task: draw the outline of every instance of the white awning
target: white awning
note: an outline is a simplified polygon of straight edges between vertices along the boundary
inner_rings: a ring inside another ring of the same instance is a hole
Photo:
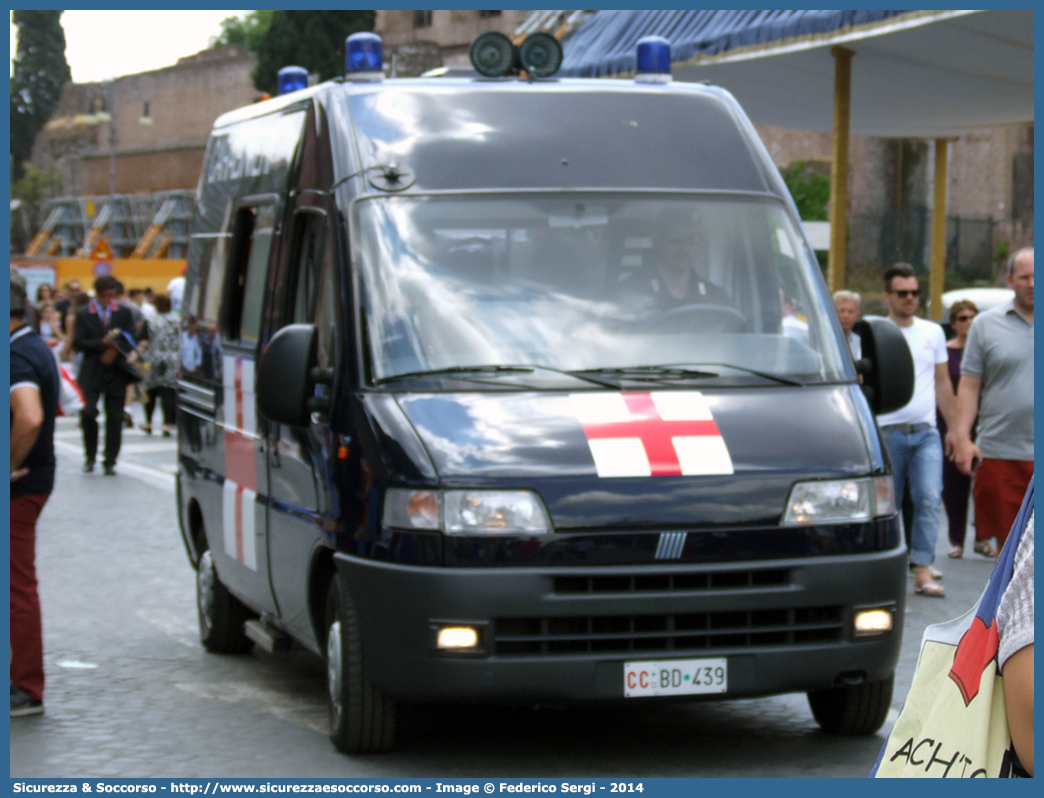
[[[1033,10],[989,11],[895,11],[867,12],[811,11],[599,11],[566,43],[562,75],[626,76],[634,69],[634,47],[641,35],[663,35],[671,42],[674,79],[689,81],[710,81],[734,94],[753,121],[793,128],[826,131],[832,128],[835,63],[830,47],[837,45],[852,49],[851,134],[928,138],[957,136],[973,128],[1033,122]]]
[[[935,138],[957,136],[977,127],[1033,123],[1033,10],[1011,11],[943,12],[913,20],[911,24],[882,25],[858,35],[755,49],[674,68],[675,80],[708,80],[732,92],[754,121],[786,127],[825,131],[831,131],[834,94],[834,61],[829,48],[835,43],[853,50],[850,129],[853,134],[893,137]]]

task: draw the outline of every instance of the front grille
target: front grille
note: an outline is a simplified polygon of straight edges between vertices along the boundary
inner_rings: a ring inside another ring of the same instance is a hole
[[[843,635],[842,606],[771,610],[622,616],[596,616],[529,618],[497,618],[494,623],[494,653],[498,655],[560,655],[671,651],[675,652],[769,646],[780,646],[841,640]]]
[[[783,586],[789,583],[789,572],[785,569],[761,569],[699,573],[653,574],[603,576],[558,576],[553,579],[553,590],[555,594],[592,594],[650,592],[683,592],[704,590]]]

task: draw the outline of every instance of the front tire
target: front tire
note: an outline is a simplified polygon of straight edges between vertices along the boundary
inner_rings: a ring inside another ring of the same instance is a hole
[[[350,593],[340,577],[335,575],[328,589],[326,609],[327,640],[326,657],[329,698],[330,738],[338,750],[346,754],[369,753],[387,751],[393,748],[396,722],[396,707],[393,701],[384,697],[368,676],[361,640],[358,617]]]
[[[814,718],[823,730],[829,733],[844,735],[870,735],[876,733],[884,723],[890,707],[893,693],[894,674],[885,680],[817,691],[808,693],[808,699]]]
[[[201,555],[197,572],[197,607],[201,643],[209,651],[222,654],[242,654],[250,651],[253,645],[252,641],[245,635],[244,626],[250,615],[246,607],[230,593],[219,579],[210,550],[206,548]]]

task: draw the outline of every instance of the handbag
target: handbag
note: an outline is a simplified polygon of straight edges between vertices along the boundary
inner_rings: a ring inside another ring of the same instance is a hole
[[[65,364],[58,364],[59,376],[59,392],[58,415],[67,416],[73,416],[81,411],[85,405],[83,394],[69,366]]]
[[[977,606],[953,621],[928,626],[923,636],[920,657],[906,702],[878,757],[871,775],[875,777],[965,778],[972,777],[1013,777],[1026,775],[1015,754],[1008,729],[1002,677],[998,672],[997,656],[999,640],[996,616],[1002,595],[1012,579],[1016,552],[1033,511],[1034,484],[1031,478],[1021,509]]]

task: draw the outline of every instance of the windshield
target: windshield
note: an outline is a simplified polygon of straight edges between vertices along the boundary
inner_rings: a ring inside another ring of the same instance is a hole
[[[570,193],[372,198],[357,202],[354,228],[363,347],[372,382],[429,372],[462,373],[470,369],[510,375],[520,366],[588,375],[662,372],[688,379],[776,380],[803,384],[848,379],[825,294],[815,286],[811,269],[816,267],[780,202],[753,197],[635,195]]]

